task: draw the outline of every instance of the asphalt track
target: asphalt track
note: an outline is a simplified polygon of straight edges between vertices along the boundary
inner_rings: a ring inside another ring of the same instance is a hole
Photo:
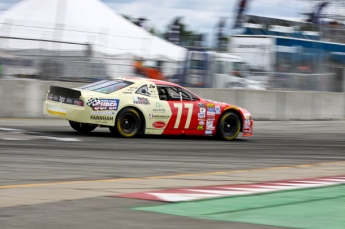
[[[154,189],[168,187],[161,179],[189,175],[187,182],[189,186],[197,185],[201,182],[229,183],[229,179],[207,176],[228,171],[244,171],[231,178],[233,182],[253,182],[274,179],[274,176],[296,178],[303,175],[308,176],[336,175],[345,174],[345,166],[338,164],[345,161],[345,121],[281,122],[254,122],[254,136],[250,138],[241,138],[231,142],[217,141],[210,137],[168,137],[144,136],[132,139],[113,138],[107,129],[97,129],[93,133],[85,135],[74,132],[64,120],[30,120],[0,119],[0,132],[0,194],[15,196],[18,190],[29,193],[33,190],[29,187],[40,187],[46,184],[53,186],[65,182],[70,185],[82,182],[123,179],[129,184],[132,177],[144,183],[148,177],[155,183]],[[0,228],[174,228],[270,228],[270,227],[243,223],[210,221],[199,219],[193,219],[132,210],[129,208],[158,204],[147,201],[98,196],[79,198],[68,201],[54,201],[43,203],[22,204],[19,197],[16,203],[2,208],[0,203]],[[287,169],[282,174],[271,169],[280,167]],[[263,174],[259,176],[245,176],[246,172],[253,174]],[[86,189],[96,189],[93,182]],[[109,195],[117,190],[108,189]],[[293,170],[302,167],[304,172]]]

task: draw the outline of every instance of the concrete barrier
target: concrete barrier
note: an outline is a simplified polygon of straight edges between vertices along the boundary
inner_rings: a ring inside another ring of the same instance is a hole
[[[242,107],[251,112],[254,120],[320,120],[343,119],[345,118],[345,93],[324,92],[304,91],[268,91],[246,90],[216,89],[188,88],[193,92],[204,98],[228,103]]]
[[[341,119],[345,119],[345,93],[323,92],[295,91],[266,91],[248,90],[214,89],[191,88],[189,89],[203,98],[224,102],[243,107],[251,112],[254,120],[320,120]],[[83,85],[83,83],[52,81],[22,80],[16,80],[4,79],[0,81],[0,118],[48,118],[42,114],[43,104],[47,91],[51,85],[73,88]]]

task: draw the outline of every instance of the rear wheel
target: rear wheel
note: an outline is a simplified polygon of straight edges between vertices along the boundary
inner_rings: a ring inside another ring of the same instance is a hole
[[[224,113],[219,120],[217,126],[217,137],[224,140],[233,140],[237,137],[240,132],[241,128],[241,124],[240,119],[237,114],[231,111],[227,111],[229,112]]]
[[[139,132],[142,124],[142,121],[140,115],[136,109],[132,108],[123,108],[118,114],[115,122],[115,126],[113,127],[109,127],[111,133],[116,136],[123,137],[132,137],[136,136]]]
[[[75,130],[78,132],[83,133],[88,133],[92,131],[97,128],[97,125],[88,124],[82,123],[71,121],[69,121],[70,126]]]

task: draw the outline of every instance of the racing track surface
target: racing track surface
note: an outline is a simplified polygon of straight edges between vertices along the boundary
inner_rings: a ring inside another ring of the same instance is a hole
[[[212,172],[237,170],[248,171],[259,168],[263,170],[260,180],[266,181],[279,172],[272,170],[265,172],[267,168],[282,166],[290,169],[283,173],[291,178],[299,177],[300,173],[293,170],[294,166],[303,165],[307,171],[309,166],[316,171],[318,175],[328,175],[318,168],[317,164],[327,162],[331,163],[345,161],[345,121],[254,122],[254,136],[250,138],[243,138],[230,142],[218,141],[210,137],[179,137],[143,136],[132,139],[113,138],[107,128],[97,129],[92,133],[85,135],[74,132],[66,121],[45,119],[39,120],[0,119],[0,192],[10,196],[19,189],[23,190],[33,185],[68,181],[72,182],[125,178],[157,178],[156,187],[168,187],[159,178],[187,174],[195,174],[195,180],[192,175],[187,182],[192,186],[196,180],[196,174],[203,174]],[[52,203],[32,204],[22,207],[19,199],[16,205],[0,208],[0,228],[48,228],[84,228],[115,228],[135,228],[271,228],[247,224],[218,222],[190,219],[129,210],[130,207],[145,206],[154,204],[146,201],[104,197],[82,198],[71,201],[56,201]],[[245,177],[240,173],[235,175],[237,182],[255,182],[259,178],[249,176]],[[219,183],[226,183],[230,180],[197,176],[206,183],[210,179],[215,179]],[[334,175],[345,174],[344,166],[334,166]],[[152,226],[153,220],[161,226]],[[91,183],[89,189],[95,188]]]

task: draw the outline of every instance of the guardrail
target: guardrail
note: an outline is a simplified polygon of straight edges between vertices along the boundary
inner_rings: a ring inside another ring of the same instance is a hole
[[[224,89],[190,88],[190,90],[204,98],[232,104],[245,108],[251,112],[254,120],[320,120],[345,119],[345,93],[305,91],[272,91],[244,90]],[[51,85],[66,87],[77,87],[84,84],[80,83],[53,81],[25,80],[16,80],[4,79],[0,81],[0,118],[45,118],[42,112],[46,93]]]

